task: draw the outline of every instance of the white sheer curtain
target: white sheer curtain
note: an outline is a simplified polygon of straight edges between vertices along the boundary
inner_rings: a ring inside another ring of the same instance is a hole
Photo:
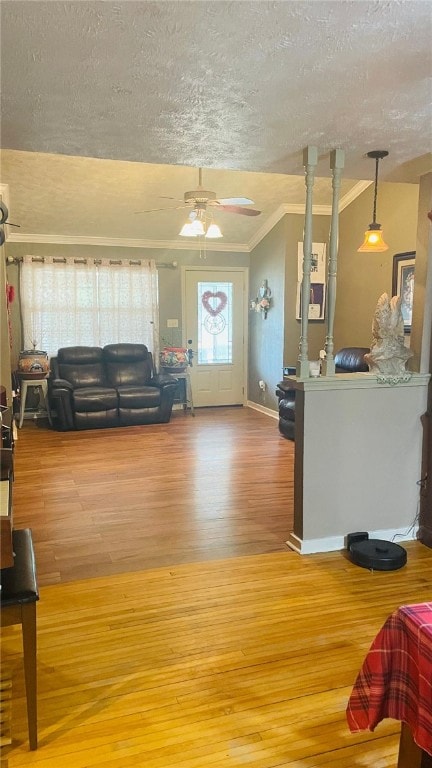
[[[154,260],[137,260],[119,261],[46,257],[42,260],[37,257],[27,256],[23,258],[20,285],[24,343],[25,348],[34,347],[47,351],[50,356],[55,355],[60,347],[79,345],[102,346],[111,343],[125,342],[145,344],[153,354],[156,366],[159,358],[158,294],[158,277]]]

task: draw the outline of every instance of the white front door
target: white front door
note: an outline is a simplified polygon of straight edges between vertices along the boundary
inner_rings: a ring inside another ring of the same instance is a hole
[[[243,404],[245,400],[244,388],[245,362],[245,344],[244,340],[245,316],[246,269],[224,269],[184,267],[184,309],[183,326],[185,330],[186,340],[191,340],[194,353],[192,366],[189,370],[194,406],[217,406]]]

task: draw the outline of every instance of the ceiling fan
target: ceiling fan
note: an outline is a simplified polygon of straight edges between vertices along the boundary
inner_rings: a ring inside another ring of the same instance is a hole
[[[20,228],[20,225],[12,223],[8,221],[8,216],[9,214],[8,209],[4,202],[0,200],[0,246],[4,244],[5,240],[5,236],[4,229],[3,225],[7,223],[10,226],[16,227]]]
[[[193,236],[204,235],[208,237],[221,237],[220,229],[212,221],[212,217],[210,217],[211,224],[206,228],[206,217],[208,208],[212,209],[210,213],[216,210],[249,216],[255,216],[260,215],[261,211],[247,207],[254,204],[254,200],[244,197],[218,198],[214,191],[204,189],[202,185],[202,169],[199,167],[199,174],[198,185],[196,189],[185,192],[183,201],[173,197],[164,197],[160,199],[175,200],[184,204],[170,209],[164,208],[151,209],[144,211],[140,211],[136,213],[143,213],[167,210],[180,210],[186,208],[191,208],[189,215],[190,222],[183,227],[180,233],[186,236]],[[218,233],[214,234],[217,229]]]

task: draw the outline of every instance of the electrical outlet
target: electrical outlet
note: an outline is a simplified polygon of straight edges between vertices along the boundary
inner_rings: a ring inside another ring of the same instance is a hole
[[[266,383],[262,380],[260,380],[259,383],[259,388],[263,391],[267,390],[266,389]]]

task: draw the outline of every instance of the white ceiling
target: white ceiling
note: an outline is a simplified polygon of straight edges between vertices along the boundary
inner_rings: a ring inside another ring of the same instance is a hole
[[[199,165],[204,167],[204,186],[222,197],[249,196],[263,213],[255,218],[218,212],[218,221],[224,233],[223,247],[247,248],[265,231],[283,207],[304,204],[302,149],[309,144],[319,148],[315,204],[330,205],[329,152],[336,147],[344,149],[346,158],[342,196],[347,200],[357,192],[356,181],[374,178],[375,163],[364,155],[371,149],[387,149],[390,154],[380,165],[380,180],[414,182],[431,167],[432,125],[432,3],[421,0],[324,0],[279,0],[189,0],[73,2],[1,0],[2,86],[1,137],[1,182],[8,185],[12,220],[21,224],[18,236],[108,238],[147,244],[185,243],[176,236],[186,216],[183,210],[136,214],[145,209],[173,207],[182,203],[161,199],[163,195],[181,199],[185,191],[197,187]]]

